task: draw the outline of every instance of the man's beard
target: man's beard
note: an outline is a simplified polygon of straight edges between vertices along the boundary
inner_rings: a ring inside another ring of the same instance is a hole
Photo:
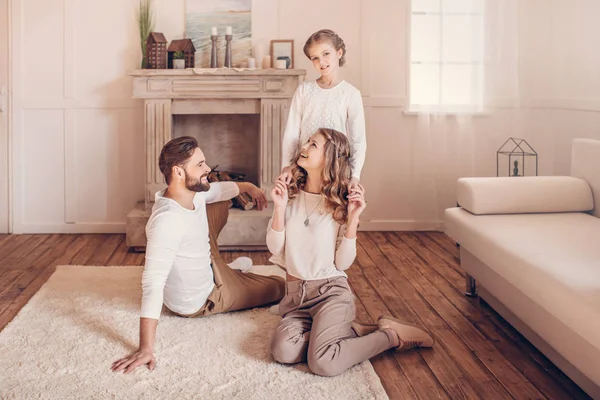
[[[196,192],[205,192],[209,190],[210,188],[210,183],[202,183],[201,179],[208,176],[208,174],[206,174],[202,176],[197,180],[192,179],[186,172],[186,179],[185,183],[188,190]]]

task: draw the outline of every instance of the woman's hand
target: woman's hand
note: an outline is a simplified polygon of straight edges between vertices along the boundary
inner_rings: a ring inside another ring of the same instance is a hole
[[[366,207],[366,202],[364,198],[364,190],[363,185],[357,184],[355,190],[348,195],[348,221],[358,221],[359,217]]]
[[[289,200],[288,193],[287,183],[283,179],[279,178],[276,182],[271,192],[271,197],[273,201],[275,208],[281,208],[285,209]]]

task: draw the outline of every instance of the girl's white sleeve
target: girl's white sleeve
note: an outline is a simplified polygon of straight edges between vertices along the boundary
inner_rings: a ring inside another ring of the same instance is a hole
[[[299,145],[302,116],[302,106],[303,98],[302,94],[303,90],[303,86],[301,84],[296,90],[292,100],[284,133],[282,141],[282,169],[285,167],[290,165],[293,157],[294,156]]]
[[[367,146],[364,110],[361,93],[357,90],[351,99],[348,109],[348,119],[347,123],[348,127],[348,135],[351,147],[351,153],[352,177],[360,180],[360,176],[365,162]]]

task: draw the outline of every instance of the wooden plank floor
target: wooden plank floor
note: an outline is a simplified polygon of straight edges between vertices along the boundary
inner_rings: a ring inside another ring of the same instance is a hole
[[[362,322],[373,322],[382,314],[387,313],[428,329],[436,339],[435,348],[401,353],[387,352],[372,359],[372,363],[391,399],[476,399],[586,399],[590,398],[524,338],[483,302],[463,296],[464,275],[460,268],[458,249],[446,235],[435,232],[360,232],[359,236],[357,261],[349,271],[349,281],[357,298],[357,317]],[[143,265],[145,254],[128,251],[123,235],[0,235],[0,331],[4,328],[53,273],[57,265]],[[228,262],[241,255],[250,256],[257,265],[268,263],[269,254],[265,252],[237,253],[226,252],[224,257]]]

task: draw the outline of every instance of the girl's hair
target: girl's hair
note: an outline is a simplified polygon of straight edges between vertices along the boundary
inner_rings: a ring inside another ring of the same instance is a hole
[[[343,40],[339,35],[333,31],[328,29],[323,29],[314,33],[309,37],[304,46],[303,51],[306,56],[310,59],[309,50],[312,45],[316,43],[320,43],[326,41],[330,43],[337,51],[342,50],[342,56],[339,61],[339,65],[342,66],[346,63],[346,46]]]
[[[325,137],[326,141],[324,148],[325,163],[322,173],[322,186],[320,192],[324,197],[326,209],[332,213],[335,221],[342,225],[346,223],[347,218],[348,194],[348,186],[351,174],[350,155],[350,146],[348,138],[343,134],[333,129],[320,128],[317,132]],[[307,172],[297,164],[302,150],[300,148],[292,160],[291,172],[292,178],[288,188],[289,198],[292,199],[299,195],[299,191],[304,189],[307,177]]]

